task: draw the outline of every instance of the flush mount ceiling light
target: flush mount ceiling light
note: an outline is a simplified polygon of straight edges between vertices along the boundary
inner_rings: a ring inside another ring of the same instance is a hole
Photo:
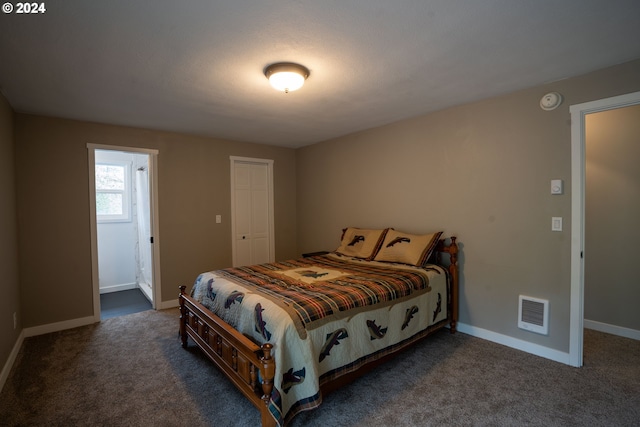
[[[293,63],[277,63],[269,65],[265,68],[264,73],[273,88],[286,93],[296,90],[303,86],[305,80],[309,75],[309,70],[305,67],[301,65]]]

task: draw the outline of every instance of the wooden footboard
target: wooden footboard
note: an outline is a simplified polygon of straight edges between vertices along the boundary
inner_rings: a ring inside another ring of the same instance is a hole
[[[189,336],[196,344],[225,374],[235,385],[259,410],[261,414],[262,426],[275,426],[275,421],[268,411],[268,405],[272,390],[275,373],[275,362],[271,355],[272,344],[268,343],[259,346],[234,329],[213,313],[185,293],[186,286],[180,286],[179,304],[180,308],[180,334],[183,348],[187,346]]]
[[[220,318],[185,293],[186,286],[180,286],[179,304],[180,308],[180,334],[183,348],[187,346],[189,336],[195,343],[225,374],[235,385],[260,411],[263,427],[272,427],[277,424],[268,409],[269,400],[273,388],[276,363],[271,354],[272,344],[267,343],[259,346],[230,326]],[[458,271],[457,260],[458,248],[455,237],[451,237],[451,243],[447,245],[444,240],[440,240],[437,250],[436,262],[442,266],[441,254],[449,254],[449,262],[446,266],[451,279],[448,312],[448,317],[451,333],[455,333],[458,316]],[[322,384],[321,389],[325,394],[355,379],[392,356],[388,355],[355,371],[326,383]]]

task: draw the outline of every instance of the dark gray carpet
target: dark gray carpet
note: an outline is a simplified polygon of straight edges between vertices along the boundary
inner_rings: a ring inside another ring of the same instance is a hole
[[[640,342],[586,330],[585,335],[585,367],[573,368],[460,333],[453,336],[444,331],[406,351],[393,360],[348,386],[326,397],[320,408],[295,416],[292,426],[567,426],[640,426]],[[106,320],[98,324],[26,339],[0,397],[0,426],[258,426],[260,420],[257,412],[195,347],[181,349],[177,333],[177,309],[161,311],[147,311]]]

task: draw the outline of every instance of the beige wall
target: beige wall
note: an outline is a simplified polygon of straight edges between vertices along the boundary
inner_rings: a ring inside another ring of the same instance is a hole
[[[18,274],[18,255],[16,217],[16,199],[14,169],[13,116],[13,111],[2,95],[0,95],[0,370],[4,366],[17,340],[22,327],[20,320],[20,304]],[[13,313],[17,313],[19,321],[16,330],[13,326]]]
[[[571,158],[570,105],[640,90],[640,60],[577,77],[499,97],[449,109],[299,149],[297,153],[298,187],[298,247],[302,252],[337,248],[341,228],[346,226],[389,227],[416,233],[443,229],[447,235],[457,235],[462,246],[460,317],[461,323],[565,352],[569,350],[571,187]],[[517,329],[518,294],[550,300],[549,335],[545,336]],[[565,96],[564,102],[556,111],[542,111],[537,103],[548,91],[558,91]],[[565,195],[550,196],[550,179],[564,179]],[[551,232],[551,216],[564,217],[564,232]]]
[[[640,159],[640,105],[588,115],[585,120],[586,138],[586,203],[585,236],[585,319],[640,331],[640,310],[637,305],[640,300],[640,280],[637,273],[638,255],[637,243],[640,239],[640,229],[636,226],[640,215],[640,169],[637,164]]]
[[[199,272],[231,266],[230,207],[230,155],[274,159],[276,259],[297,257],[296,238],[296,170],[294,150],[254,144],[225,141],[201,137],[20,114],[15,115],[16,167],[19,228],[19,266],[24,326],[29,327],[85,317],[93,315],[90,248],[88,143],[158,149],[160,245],[161,256],[162,301],[177,299],[177,285],[191,284]],[[222,214],[223,224],[215,224],[215,214]]]

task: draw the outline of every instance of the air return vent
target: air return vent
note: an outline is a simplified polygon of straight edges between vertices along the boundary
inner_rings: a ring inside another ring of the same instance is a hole
[[[545,335],[548,334],[548,300],[546,300],[520,295],[519,300],[518,328]]]

